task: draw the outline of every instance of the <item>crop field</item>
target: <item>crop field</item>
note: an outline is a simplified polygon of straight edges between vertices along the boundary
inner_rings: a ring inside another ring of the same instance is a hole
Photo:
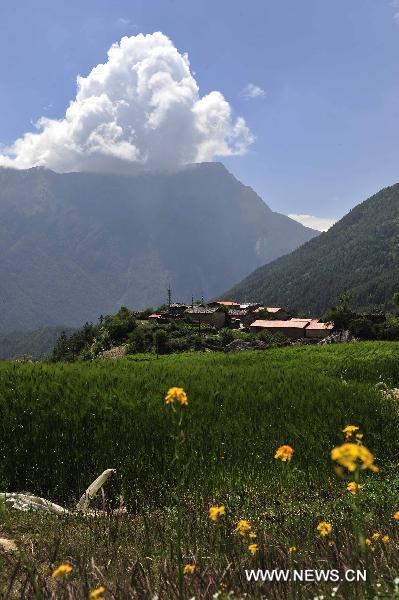
[[[113,599],[136,598],[261,598],[399,598],[398,576],[399,522],[393,516],[399,509],[399,394],[399,345],[388,341],[329,346],[302,346],[236,354],[200,353],[98,361],[69,364],[0,363],[0,491],[29,491],[72,509],[89,483],[107,467],[118,471],[93,504],[100,510],[97,517],[74,514],[61,516],[10,511],[0,506],[0,538],[14,540],[18,550],[0,552],[0,598],[79,598],[97,597]],[[247,581],[245,569],[337,569],[343,582]],[[331,461],[331,450],[344,444],[346,425],[359,427],[345,441],[372,453],[374,462],[361,453],[352,472],[346,464]],[[189,403],[165,402],[165,394],[173,385],[184,389]],[[367,581],[346,582],[344,575],[348,569],[367,570]],[[275,457],[277,449],[287,444],[294,451],[286,462]],[[73,568],[53,577],[52,573],[61,563]],[[124,514],[114,514],[111,509],[126,507]],[[357,485],[348,490],[350,480]],[[210,515],[210,507],[220,508]]]

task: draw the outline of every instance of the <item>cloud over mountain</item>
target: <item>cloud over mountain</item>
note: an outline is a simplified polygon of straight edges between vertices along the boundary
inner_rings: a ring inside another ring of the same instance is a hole
[[[191,162],[209,161],[216,157],[245,153],[254,139],[243,118],[233,118],[231,107],[219,91],[214,91],[202,97],[191,71],[187,54],[180,54],[169,38],[160,32],[150,34],[124,37],[109,49],[107,62],[97,65],[86,77],[78,76],[76,97],[69,105],[64,117],[59,120],[42,117],[37,124],[38,131],[26,133],[0,154],[0,165],[21,168],[44,166],[59,172],[76,171],[98,171],[129,173],[139,168],[154,169],[172,169]]]
[[[333,218],[328,218],[305,214],[289,214],[288,216],[293,219],[307,227],[320,231],[326,231],[338,220]]]

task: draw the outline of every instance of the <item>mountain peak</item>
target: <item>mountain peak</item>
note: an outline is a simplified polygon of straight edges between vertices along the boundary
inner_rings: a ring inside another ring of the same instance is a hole
[[[2,310],[0,314],[0,330],[21,329],[60,325],[73,326],[95,319],[101,314],[114,313],[122,304],[136,309],[163,304],[170,283],[175,301],[191,301],[191,297],[215,297],[255,268],[289,251],[317,234],[282,215],[272,212],[255,192],[242,184],[220,163],[203,163],[169,174],[146,173],[136,176],[77,173],[58,174],[42,168],[23,171],[7,170],[1,171],[0,202],[0,276],[2,283]]]

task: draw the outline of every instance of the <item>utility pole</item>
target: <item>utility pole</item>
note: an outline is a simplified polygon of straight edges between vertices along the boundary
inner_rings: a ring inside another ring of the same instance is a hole
[[[170,283],[167,292],[168,290],[168,306],[170,310],[171,304],[171,288]]]

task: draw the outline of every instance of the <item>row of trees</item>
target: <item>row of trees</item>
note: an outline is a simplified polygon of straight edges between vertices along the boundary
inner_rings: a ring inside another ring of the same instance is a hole
[[[351,304],[351,296],[348,292],[344,292],[341,296],[336,306],[325,313],[323,320],[327,322],[333,322],[335,331],[342,331],[347,330],[354,336],[359,339],[368,340],[384,340],[399,341],[399,316],[396,311],[391,313],[359,313],[352,309]],[[394,305],[399,308],[399,292],[394,294],[392,300]]]

